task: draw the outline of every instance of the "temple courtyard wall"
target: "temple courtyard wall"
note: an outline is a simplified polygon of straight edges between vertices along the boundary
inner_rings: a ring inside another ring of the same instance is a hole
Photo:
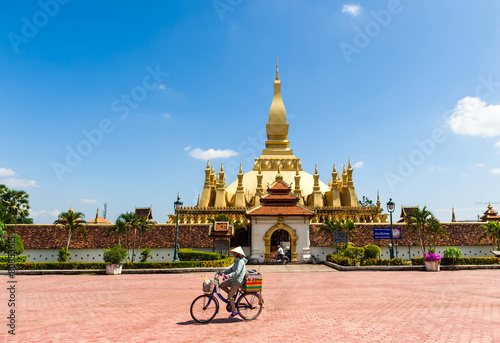
[[[22,254],[28,256],[28,262],[56,262],[59,248],[66,246],[67,233],[63,227],[49,224],[45,225],[8,225],[9,229],[15,229],[22,239],[26,251]],[[436,245],[436,252],[442,254],[445,248],[451,246],[460,248],[463,257],[482,257],[493,256],[491,242],[488,238],[478,243],[479,236],[484,232],[478,227],[486,223],[476,222],[461,222],[459,223],[442,223],[442,227],[446,230],[448,236],[439,238]],[[77,262],[102,262],[103,250],[118,244],[118,236],[109,231],[110,225],[87,225],[87,235],[77,232],[72,234],[70,249],[71,255],[69,260]],[[173,258],[176,226],[169,224],[158,224],[154,230],[144,233],[141,248],[150,247],[152,251],[150,261],[161,262],[171,261]],[[180,248],[191,248],[202,251],[212,251],[213,240],[209,235],[210,225],[185,225],[179,225],[179,232],[178,241]],[[323,232],[317,232],[318,225],[309,225],[309,231],[310,251],[312,256],[321,261],[326,259],[327,254],[334,252],[335,248],[331,235]],[[414,234],[409,233],[404,223],[395,223],[394,226],[402,229],[402,238],[395,240],[398,257],[405,259],[422,256],[418,237]],[[358,224],[354,242],[358,246],[372,244],[380,246],[382,251],[382,258],[389,258],[389,239],[375,240],[373,236],[373,228],[390,227],[390,224],[378,224]],[[231,246],[242,245],[248,257],[251,251],[251,243],[252,231],[250,226],[249,231],[238,234],[231,240]],[[122,235],[121,240],[122,246],[126,247],[131,244],[131,236],[127,239],[126,235]]]

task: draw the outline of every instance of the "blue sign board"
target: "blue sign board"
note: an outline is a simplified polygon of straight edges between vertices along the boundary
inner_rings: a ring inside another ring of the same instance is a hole
[[[392,228],[389,227],[385,228],[374,228],[373,231],[374,235],[374,239],[391,239],[391,229]],[[393,239],[401,239],[401,228],[393,228]]]

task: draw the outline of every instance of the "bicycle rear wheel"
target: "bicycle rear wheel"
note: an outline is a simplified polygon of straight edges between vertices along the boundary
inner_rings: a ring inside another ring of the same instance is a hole
[[[190,312],[193,319],[197,322],[202,323],[206,323],[212,320],[218,312],[219,308],[219,305],[215,298],[211,299],[211,295],[206,294],[197,297],[192,303],[190,308]]]
[[[263,306],[263,302],[259,300],[259,295],[256,293],[246,292],[239,298],[236,305],[239,315],[245,320],[252,320],[257,318],[260,314],[262,310]]]

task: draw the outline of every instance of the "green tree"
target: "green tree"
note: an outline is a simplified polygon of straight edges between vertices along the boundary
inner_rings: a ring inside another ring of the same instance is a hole
[[[421,210],[418,208],[413,209],[408,215],[406,219],[408,227],[410,233],[416,233],[423,253],[428,250],[427,247],[432,250],[432,246],[436,244],[437,240],[440,236],[446,236],[446,232],[441,226],[439,222],[427,208],[425,205]]]
[[[363,199],[358,201],[359,206],[364,207],[373,207],[377,206],[373,203],[374,202],[365,196],[364,196],[361,198]]]
[[[0,220],[0,246],[3,246],[6,240],[8,233],[6,230],[7,228],[5,224]]]
[[[21,237],[16,233],[11,233],[7,238],[4,243],[3,250],[6,254],[19,255],[23,253],[24,252],[24,248]],[[12,246],[12,242],[13,240],[14,244]],[[10,250],[14,247],[13,251]]]
[[[491,240],[493,249],[494,250],[500,249],[500,222],[493,221],[489,221],[485,227],[485,225],[481,225],[478,229],[483,229],[484,233],[480,236],[478,242],[481,242],[484,238],[488,237]]]
[[[130,262],[134,262],[142,244],[143,235],[147,232],[155,228],[155,224],[148,220],[147,216],[141,217],[137,217],[134,212],[125,212],[117,218],[115,226],[118,225],[121,231],[120,235],[124,232],[126,235],[128,253],[128,257],[130,260]],[[132,244],[130,244],[129,237],[132,241]],[[117,227],[113,230],[116,232]]]
[[[29,196],[26,192],[22,191],[12,190],[8,188],[4,185],[0,185],[0,205],[2,206],[0,209],[0,217],[6,220],[10,223],[24,223],[32,221],[29,217]],[[6,213],[10,214],[14,219],[6,217]]]
[[[66,250],[69,250],[72,233],[77,231],[82,233],[82,234],[86,235],[86,222],[84,219],[84,214],[81,212],[74,212],[71,208],[68,212],[64,212],[59,214],[58,219],[53,224],[59,225],[63,225],[65,228],[68,234],[67,242],[66,246]]]
[[[118,246],[121,247],[121,237],[123,233],[126,233],[127,229],[127,228],[124,221],[119,218],[115,221],[115,225],[111,226],[108,230],[115,234],[116,234],[118,238]]]
[[[319,232],[326,232],[332,235],[332,240],[334,240],[334,236],[336,231],[343,231],[347,232],[350,242],[354,242],[357,229],[353,221],[351,220],[345,220],[343,219],[339,220],[335,220],[331,219],[324,222],[321,227],[316,230]]]

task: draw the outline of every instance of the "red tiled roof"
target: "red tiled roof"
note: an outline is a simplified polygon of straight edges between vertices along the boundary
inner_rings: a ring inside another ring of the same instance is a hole
[[[153,216],[152,215],[152,208],[150,207],[146,207],[142,208],[140,207],[136,207],[135,209],[135,213],[137,217],[141,218],[143,217],[147,217],[148,220],[152,220]]]
[[[252,210],[247,213],[250,216],[255,216],[259,215],[264,216],[314,216],[313,211],[308,210],[299,206],[274,206],[268,205],[266,206],[262,206]]]
[[[284,184],[280,182],[276,182],[273,186],[268,189],[268,191],[278,191],[277,193],[284,193],[279,191],[287,191],[287,194],[290,190],[290,188],[285,185]]]

